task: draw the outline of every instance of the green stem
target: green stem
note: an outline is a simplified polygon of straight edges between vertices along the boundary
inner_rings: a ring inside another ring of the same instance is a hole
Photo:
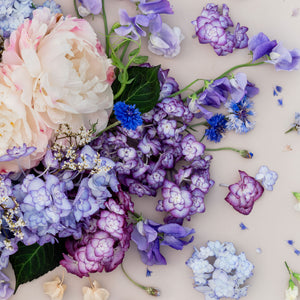
[[[241,150],[236,149],[231,147],[222,147],[220,148],[207,148],[204,150],[209,151],[214,151],[229,150],[234,151],[240,153]]]
[[[284,262],[287,269],[289,273],[291,279],[292,275],[292,271],[288,265],[286,261]]]
[[[105,5],[104,0],[102,0],[102,12],[104,25],[105,33],[105,38],[106,42],[105,51],[107,56],[109,57],[109,50],[110,44],[108,28],[106,13],[105,9]]]
[[[121,124],[121,123],[120,121],[116,121],[116,122],[108,126],[97,134],[96,137],[98,137],[104,132],[110,130],[110,129],[115,127]]]
[[[82,18],[79,13],[78,8],[76,1],[77,0],[73,0],[73,2],[75,10],[77,17],[78,18]]]
[[[191,128],[199,126],[208,125],[208,122],[206,121],[204,121],[199,123],[193,124],[188,126],[188,128]]]
[[[160,295],[160,291],[158,289],[151,287],[147,287],[138,283],[131,278],[125,270],[123,265],[121,262],[121,268],[126,277],[135,285],[140,288],[147,292],[148,294],[154,296],[158,296]]]

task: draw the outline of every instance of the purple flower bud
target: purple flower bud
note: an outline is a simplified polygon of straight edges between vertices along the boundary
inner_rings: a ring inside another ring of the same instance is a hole
[[[143,0],[142,0],[138,6],[142,13],[145,14],[173,14],[173,11],[168,0],[157,0],[145,2],[147,1]]]

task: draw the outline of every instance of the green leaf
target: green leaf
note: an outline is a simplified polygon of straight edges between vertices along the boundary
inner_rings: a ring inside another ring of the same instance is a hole
[[[293,192],[293,194],[298,201],[300,201],[300,192]]]
[[[131,84],[126,85],[125,89],[121,95],[118,99],[119,101],[123,101],[129,104],[135,104],[141,113],[145,113],[151,110],[157,103],[159,99],[160,90],[160,86],[158,78],[158,72],[161,66],[149,67],[151,68],[135,66],[128,69],[128,81],[131,81]],[[119,81],[115,80],[112,86],[115,95],[121,87],[121,83]]]
[[[45,244],[42,246],[35,244],[27,246],[20,242],[18,244],[18,251],[14,254],[9,257],[11,263],[15,274],[16,280],[15,293],[21,284],[31,281],[39,277],[52,270],[59,265],[59,261],[63,259],[62,253],[66,251],[64,246],[65,242],[64,238],[57,243],[53,244],[49,243]]]
[[[292,274],[295,279],[299,282],[300,282],[300,274],[298,273],[293,272]]]
[[[129,53],[129,57],[134,56],[138,54],[140,50],[141,49],[137,48],[133,50]]]
[[[136,56],[138,57],[134,58],[133,63],[138,64],[142,64],[147,62],[148,60],[148,56]]]

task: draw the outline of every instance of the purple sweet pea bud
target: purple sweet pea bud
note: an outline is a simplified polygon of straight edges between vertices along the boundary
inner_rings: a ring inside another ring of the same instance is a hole
[[[155,1],[151,1],[145,2],[147,1],[141,1],[138,7],[143,14],[173,14],[173,11],[168,0],[153,0]]]
[[[101,0],[79,0],[79,1],[87,11],[91,14],[97,15],[100,14],[100,13],[102,9],[102,4]]]
[[[252,37],[249,41],[248,46],[249,50],[253,52],[253,61],[254,61],[266,55],[270,54],[272,50],[277,44],[276,40],[270,41],[269,39],[264,33],[260,32],[260,33]]]

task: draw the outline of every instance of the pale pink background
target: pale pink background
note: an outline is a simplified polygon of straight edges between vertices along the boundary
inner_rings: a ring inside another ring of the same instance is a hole
[[[135,245],[133,245],[125,257],[124,264],[128,272],[141,283],[161,288],[161,300],[178,300],[182,299],[197,300],[205,298],[193,288],[192,270],[185,266],[185,262],[193,252],[193,245],[197,247],[203,246],[209,240],[233,241],[239,253],[243,250],[255,266],[254,275],[248,282],[251,286],[246,300],[282,300],[289,280],[284,264],[285,259],[294,270],[300,272],[300,257],[293,253],[293,248],[287,244],[286,240],[294,238],[296,247],[300,248],[300,213],[295,211],[293,207],[296,202],[292,195],[292,191],[300,191],[300,137],[296,133],[284,134],[294,119],[294,113],[300,110],[300,71],[290,72],[276,72],[272,65],[264,65],[259,67],[244,69],[250,81],[255,82],[260,89],[259,95],[255,97],[256,127],[252,132],[244,136],[228,133],[220,145],[206,143],[209,147],[222,146],[230,146],[249,149],[255,154],[252,160],[243,159],[234,153],[225,151],[214,154],[211,170],[211,176],[217,183],[206,198],[206,213],[194,216],[190,222],[184,224],[196,229],[195,240],[182,251],[162,248],[168,262],[167,266],[154,266],[150,268],[153,272],[151,277],[145,277],[146,268],[140,261]],[[197,40],[192,38],[194,31],[190,21],[195,19],[208,1],[188,0],[171,0],[175,14],[162,17],[172,26],[180,26],[185,36],[182,46],[181,54],[173,60],[166,59],[152,55],[145,47],[142,51],[144,55],[150,55],[151,64],[161,64],[163,68],[171,68],[170,74],[176,78],[182,87],[197,78],[215,78],[231,66],[249,61],[247,50],[241,50],[225,57],[217,57],[210,46],[199,44]],[[230,8],[230,14],[234,22],[249,27],[249,37],[262,31],[271,38],[282,42],[288,48],[300,48],[300,15],[291,17],[293,10],[300,6],[300,0],[230,0],[225,2]],[[242,216],[223,200],[227,193],[227,188],[219,187],[220,183],[233,183],[239,179],[238,170],[243,170],[253,177],[263,163],[279,173],[279,178],[273,192],[266,191],[262,198],[258,200],[249,216]],[[132,285],[118,268],[111,274],[92,274],[91,278],[96,280],[111,293],[110,300],[146,300],[152,298],[141,290]],[[46,300],[50,298],[43,294],[42,284],[63,273],[63,268],[61,267],[28,284],[22,285],[11,300],[32,299]],[[81,290],[84,285],[89,285],[87,278],[80,279],[67,273],[64,280],[68,287],[63,299],[70,300],[83,299]],[[133,14],[135,7],[129,0],[108,0],[106,6],[110,24],[118,20],[118,8],[127,7]],[[135,201],[137,212],[144,211],[145,216],[154,217],[156,221],[161,221],[161,216],[153,213],[157,201],[146,197]],[[63,7],[64,14],[74,14],[71,0],[57,0]],[[277,104],[278,97],[273,96],[274,85],[282,85],[283,107]],[[101,41],[104,41],[101,17],[96,17],[93,23]],[[238,225],[242,222],[250,229],[242,231]],[[262,249],[261,255],[255,251],[258,247]],[[293,151],[285,150],[289,144]],[[216,1],[219,5],[224,2]]]

